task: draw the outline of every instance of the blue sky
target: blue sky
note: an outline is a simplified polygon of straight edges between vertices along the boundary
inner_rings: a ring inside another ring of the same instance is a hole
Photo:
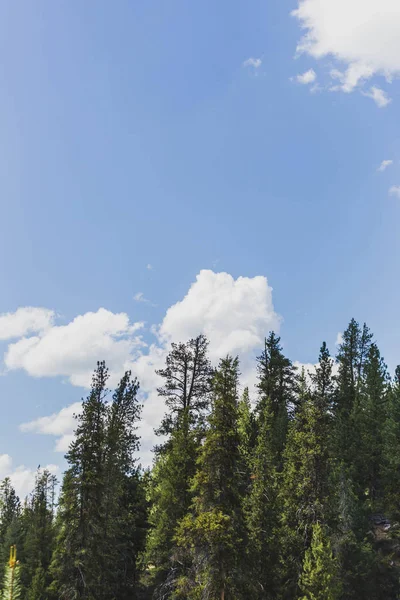
[[[0,204],[1,293],[0,298],[0,350],[4,356],[0,389],[4,410],[0,431],[0,472],[16,472],[15,481],[23,492],[37,463],[62,465],[62,453],[53,451],[58,436],[69,432],[59,421],[59,411],[80,399],[84,374],[75,375],[78,358],[91,364],[98,348],[117,370],[132,361],[139,375],[148,380],[143,391],[153,393],[147,354],[160,361],[170,340],[201,327],[212,337],[212,351],[237,351],[243,355],[244,372],[269,326],[279,327],[286,353],[294,360],[312,364],[324,338],[334,353],[336,337],[352,316],[369,324],[391,369],[400,361],[399,281],[400,141],[398,126],[400,111],[400,52],[390,24],[400,22],[400,9],[393,0],[378,3],[383,17],[375,20],[377,1],[304,0],[297,18],[289,13],[300,6],[297,0],[193,3],[175,0],[145,2],[92,0],[80,3],[40,1],[33,3],[3,2],[0,7]],[[19,333],[8,336],[1,329],[26,317],[17,308],[36,307],[54,312],[45,327],[18,328]],[[232,314],[238,329],[230,346],[222,343],[227,335],[220,322],[223,311]],[[34,337],[38,344],[28,356],[20,344],[10,360],[9,346]],[[19,424],[54,415],[52,434],[41,421],[23,433]],[[343,32],[342,10],[347,10],[347,27],[369,22],[368,32]],[[295,58],[296,49],[306,31],[314,34],[306,49]],[[214,313],[206,298],[223,298],[221,313]],[[87,329],[90,313],[98,315],[102,338],[96,339],[97,321]],[[51,342],[65,350],[54,365]],[[62,329],[80,316],[64,342]],[[365,38],[372,38],[378,41],[366,55]],[[309,72],[310,84],[300,83],[296,76]],[[389,49],[381,55],[379,41],[384,38]],[[152,415],[163,413],[154,397]],[[383,160],[394,161],[383,171],[377,171]],[[190,300],[183,301],[199,275]],[[256,316],[255,303],[266,301]],[[169,307],[176,305],[171,317],[164,316]]]

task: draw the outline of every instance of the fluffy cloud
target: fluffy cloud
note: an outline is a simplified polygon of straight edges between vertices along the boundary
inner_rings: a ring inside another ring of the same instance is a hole
[[[393,164],[393,160],[383,160],[381,164],[380,165],[377,170],[380,172],[382,172],[386,170],[387,168]]]
[[[315,72],[312,68],[304,73],[296,76],[296,81],[301,84],[306,85],[315,82],[317,76]]]
[[[46,331],[53,325],[55,315],[54,311],[45,308],[29,307],[23,307],[12,313],[0,314],[0,340],[5,340],[22,337],[28,334]]]
[[[252,67],[256,69],[260,68],[262,64],[262,60],[259,58],[250,57],[250,58],[244,61],[243,64],[244,67]]]
[[[143,417],[140,432],[142,439],[141,462],[148,465],[151,460],[151,449],[155,443],[154,428],[159,424],[165,408],[156,393],[161,378],[154,371],[162,366],[171,341],[184,341],[203,332],[210,339],[210,357],[215,364],[221,356],[231,353],[240,355],[244,383],[253,385],[254,375],[253,353],[261,347],[264,336],[272,329],[278,332],[281,320],[273,308],[272,291],[265,277],[240,277],[236,280],[229,274],[203,270],[198,275],[184,298],[168,309],[160,326],[155,329],[156,342],[148,347],[146,353],[129,337],[128,346],[112,353],[114,372],[130,368],[139,379],[144,400]],[[74,385],[87,385],[88,373],[100,356],[107,358],[104,352],[99,354],[99,347],[93,351],[90,336],[83,336],[80,327],[72,327],[68,332],[62,355],[52,357],[47,346],[41,348],[36,339],[25,349],[24,345],[30,338],[16,343],[22,345],[17,353],[11,346],[7,354],[8,364],[20,364],[32,375],[67,375]],[[76,403],[50,416],[43,417],[21,426],[21,430],[56,436],[56,449],[64,453],[72,438],[75,422],[72,415],[80,410],[80,404]],[[114,335],[136,329],[130,326],[128,317],[125,315],[107,330],[112,339],[111,346],[123,342],[113,339]],[[78,372],[79,360],[75,360],[75,350],[78,344],[85,361],[85,368]],[[65,327],[70,327],[79,319],[86,319],[84,314]],[[79,344],[72,341],[72,336],[79,336]],[[10,355],[19,358],[11,363]],[[32,351],[31,360],[27,359]]]
[[[60,410],[60,411],[49,416],[41,417],[28,423],[24,423],[20,425],[21,432],[31,432],[49,435],[56,436],[57,440],[55,450],[59,452],[66,452],[73,438],[73,434],[76,424],[75,415],[79,415],[81,408],[81,402],[77,402],[73,404]]]
[[[350,92],[367,80],[377,75],[384,76],[388,81],[400,75],[400,37],[398,33],[400,26],[400,15],[398,0],[319,0],[298,0],[298,8],[291,13],[297,18],[304,33],[297,47],[298,53],[306,53],[318,60],[327,57],[337,60],[340,69],[331,70],[331,76],[340,82],[339,88],[346,92]],[[387,105],[388,99],[372,88],[371,93],[379,106]]]
[[[165,340],[186,340],[202,332],[209,338],[211,359],[215,360],[229,353],[243,355],[260,346],[266,333],[273,329],[277,331],[280,325],[280,318],[275,312],[272,300],[272,288],[268,286],[267,280],[264,276],[234,278],[226,273],[215,273],[210,270],[202,270],[196,278],[184,299],[168,309],[159,331],[160,339]]]
[[[393,185],[389,190],[389,194],[390,196],[394,196],[398,198],[400,198],[400,185]]]
[[[33,488],[35,479],[36,471],[28,468],[22,465],[15,468],[13,468],[12,459],[8,454],[0,454],[0,479],[4,479],[6,477],[10,477],[12,483],[18,495],[23,498],[31,492]],[[56,465],[50,464],[43,467],[47,470],[56,475],[59,471],[59,467]]]
[[[143,343],[136,333],[144,324],[140,323],[130,324],[129,317],[124,313],[116,314],[102,308],[95,312],[89,312],[76,318],[66,325],[54,325],[35,336],[25,337],[9,346],[4,359],[6,367],[10,370],[23,369],[30,375],[35,377],[54,376],[66,376],[73,385],[85,386],[89,384],[93,367],[98,360],[106,360],[110,370],[112,383],[118,378],[126,363],[130,360],[134,351],[139,349]]]

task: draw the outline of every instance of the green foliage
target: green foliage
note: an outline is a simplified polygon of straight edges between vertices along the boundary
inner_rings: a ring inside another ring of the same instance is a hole
[[[273,422],[270,434],[272,441],[272,448],[275,458],[275,463],[280,471],[282,464],[282,454],[285,444],[289,419],[289,414],[296,402],[295,390],[296,386],[295,370],[290,360],[283,355],[279,337],[272,332],[265,341],[263,353],[257,358],[258,386],[259,398],[256,409],[260,419],[264,412],[264,405],[268,405],[272,415]]]
[[[99,363],[94,375],[91,393],[82,406],[82,413],[78,418],[76,436],[66,457],[70,467],[65,474],[61,493],[57,518],[58,534],[51,569],[53,580],[50,589],[52,594],[63,599],[107,600],[131,598],[135,596],[138,557],[144,543],[146,524],[146,503],[134,455],[138,447],[136,428],[140,413],[140,407],[137,400],[138,384],[136,380],[132,380],[130,372],[125,373],[109,404],[106,400],[108,373],[104,363]]]
[[[163,378],[164,385],[158,389],[159,396],[164,399],[168,411],[165,415],[158,433],[168,436],[164,443],[157,448],[150,489],[150,501],[152,506],[149,516],[150,531],[147,543],[145,560],[147,564],[156,566],[151,571],[151,579],[158,590],[157,594],[161,598],[167,597],[175,588],[175,582],[181,577],[182,559],[177,560],[178,551],[175,539],[178,524],[188,511],[192,501],[191,481],[195,474],[199,444],[204,433],[204,415],[209,406],[212,371],[207,353],[208,343],[206,338],[201,335],[183,344],[172,344],[171,351],[167,356],[165,369],[159,370],[158,374]]]
[[[22,591],[20,571],[20,566],[16,565],[13,569],[7,565],[5,569],[5,573],[2,591],[0,596],[1,600],[18,600],[22,599]],[[41,600],[39,596],[36,600]]]
[[[185,517],[181,523],[177,536],[178,544],[189,552],[192,559],[190,592],[186,591],[188,599],[199,597],[199,589],[202,590],[202,597],[231,599],[240,597],[243,581],[241,558],[244,547],[244,524],[242,510],[242,476],[239,468],[241,461],[238,427],[238,401],[237,397],[238,377],[238,360],[229,357],[221,360],[213,381],[213,409],[209,419],[209,425],[198,462],[198,468],[193,484],[194,495],[193,514]],[[184,583],[188,589],[187,578]]]
[[[313,524],[311,546],[306,552],[303,564],[303,571],[301,575],[299,584],[302,594],[301,600],[338,600],[340,597],[340,585],[338,581],[338,572],[337,561],[333,556],[330,542],[325,533],[319,522]]]
[[[278,477],[275,462],[275,454],[272,445],[272,437],[271,432],[274,423],[273,414],[269,404],[265,401],[260,418],[260,426],[255,449],[252,457],[251,468],[251,486],[244,502],[247,529],[249,539],[247,557],[249,571],[247,585],[253,599],[274,598],[276,593],[278,557],[277,532],[278,515],[277,494]]]
[[[257,361],[257,401],[253,411],[247,387],[239,400],[239,360],[228,357],[212,370],[207,355],[207,340],[201,335],[184,344],[173,344],[164,369],[157,371],[164,384],[157,390],[167,409],[158,432],[164,436],[156,450],[153,468],[144,472],[138,463],[139,441],[137,428],[141,412],[138,381],[127,371],[112,395],[107,390],[108,373],[104,363],[98,363],[90,392],[77,419],[76,435],[69,449],[57,510],[55,506],[55,478],[47,471],[38,471],[33,491],[21,505],[8,478],[0,484],[0,555],[6,565],[11,545],[17,545],[19,562],[14,572],[14,599],[33,600],[271,600],[400,600],[400,366],[391,382],[381,355],[366,325],[361,326],[353,319],[345,331],[337,356],[337,375],[332,375],[334,363],[324,342],[321,347],[318,366],[309,373],[298,376],[290,360],[283,355],[279,338],[271,332]],[[9,599],[11,569],[6,566],[0,598]]]

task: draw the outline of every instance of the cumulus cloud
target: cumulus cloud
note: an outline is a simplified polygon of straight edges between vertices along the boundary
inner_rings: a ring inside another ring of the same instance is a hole
[[[4,313],[0,315],[0,340],[7,340],[24,336],[28,334],[45,331],[51,327],[54,321],[55,315],[54,311],[45,308],[31,307],[22,307],[13,313]]]
[[[163,365],[171,342],[185,341],[203,332],[210,339],[210,356],[214,364],[223,356],[229,353],[240,356],[243,383],[254,384],[254,354],[262,345],[264,337],[271,330],[279,331],[281,319],[273,307],[272,290],[264,276],[234,278],[227,273],[216,273],[210,270],[201,270],[184,298],[169,308],[160,326],[155,329],[156,341],[145,350],[129,338],[125,340],[114,339],[114,335],[137,329],[138,325],[131,327],[127,316],[119,316],[115,323],[109,313],[109,318],[113,325],[108,328],[106,336],[112,348],[113,367],[115,372],[130,368],[139,379],[144,400],[143,417],[140,432],[142,439],[141,462],[148,465],[151,460],[151,449],[155,442],[153,427],[158,427],[165,408],[156,391],[161,381],[155,371]],[[53,358],[50,353],[53,343],[40,347],[36,339],[24,346],[25,340],[16,343],[22,345],[18,352],[11,347],[6,356],[9,365],[18,364],[30,374],[50,376],[60,374],[66,375],[74,385],[87,385],[88,373],[100,356],[107,358],[104,352],[100,355],[101,343],[93,350],[90,336],[82,336],[81,327],[72,327],[65,336],[68,340],[62,353]],[[56,449],[65,452],[72,438],[75,424],[73,416],[80,408],[79,402],[59,412],[22,425],[21,430],[57,436]],[[79,371],[79,360],[75,360],[74,352],[79,345],[86,366]],[[112,345],[128,342],[122,349],[115,349]],[[79,344],[72,341],[73,336],[79,336]],[[64,327],[70,327],[76,320]],[[86,313],[94,316],[98,313]],[[56,339],[61,337],[57,332]]]
[[[317,76],[315,72],[312,68],[304,73],[296,76],[296,81],[301,84],[306,85],[315,82]]]
[[[394,196],[398,198],[400,198],[400,185],[393,185],[389,190],[389,194],[390,196]]]
[[[9,477],[19,497],[22,498],[26,497],[33,489],[36,474],[35,470],[28,468],[23,465],[13,468],[13,462],[11,456],[7,454],[0,454],[0,479],[4,479],[5,477]],[[51,473],[57,475],[59,471],[59,466],[52,464],[50,464],[43,467]]]
[[[383,160],[381,164],[380,165],[377,170],[380,172],[382,172],[386,170],[387,168],[393,164],[393,160]]]
[[[110,370],[112,383],[117,379],[127,361],[131,360],[132,353],[143,345],[141,338],[136,335],[137,331],[143,327],[143,323],[130,323],[128,315],[124,313],[113,313],[101,307],[97,312],[90,312],[78,316],[66,325],[54,325],[35,336],[25,337],[9,345],[4,358],[6,367],[10,370],[24,369],[29,375],[36,377],[66,376],[73,385],[86,386],[90,383],[93,367],[98,360],[106,360]]]
[[[74,432],[76,425],[76,420],[75,415],[79,415],[82,406],[81,402],[75,402],[69,406],[61,409],[60,411],[49,416],[44,416],[30,422],[21,424],[19,429],[23,432],[31,432],[54,436],[57,438],[55,449],[56,451],[65,453],[68,449],[71,442],[74,436]]]
[[[246,67],[252,67],[255,69],[261,68],[262,62],[261,58],[257,58],[251,57],[249,58],[243,62],[243,66]]]
[[[346,92],[350,92],[376,75],[384,76],[388,82],[400,75],[400,37],[398,33],[400,26],[400,12],[397,0],[360,0],[298,0],[298,8],[291,13],[298,21],[304,33],[297,46],[297,53],[305,53],[316,59],[330,58],[337,61],[338,68],[330,71],[331,76],[340,82],[339,88]],[[386,94],[381,90],[382,94],[372,88],[370,93],[379,106],[386,106],[388,102]]]
[[[210,270],[202,270],[196,278],[184,299],[168,309],[159,331],[162,340],[186,340],[202,332],[209,338],[211,359],[215,360],[228,353],[237,354],[247,353],[261,344],[266,333],[271,329],[278,330],[280,325],[280,318],[274,310],[272,298],[272,289],[268,284],[266,277],[258,276],[252,278],[240,277],[236,280],[227,273],[215,273]]]

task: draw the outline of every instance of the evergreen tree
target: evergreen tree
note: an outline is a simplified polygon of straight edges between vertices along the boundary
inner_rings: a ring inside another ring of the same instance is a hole
[[[337,561],[333,556],[330,542],[320,523],[317,522],[313,525],[311,545],[306,551],[303,566],[303,571],[300,580],[299,586],[303,594],[300,600],[338,600],[340,597],[340,587],[337,576]]]
[[[246,387],[240,400],[238,406],[238,431],[240,443],[239,442],[240,452],[242,457],[243,467],[246,472],[246,476],[250,475],[249,471],[251,462],[252,454],[254,450],[256,433],[255,422],[251,407],[248,388]]]
[[[343,462],[346,468],[352,469],[354,459],[359,443],[360,434],[354,411],[357,405],[362,388],[366,361],[371,343],[372,335],[365,323],[362,329],[353,318],[343,334],[343,340],[339,348],[337,357],[338,365],[338,374],[336,378],[337,383],[334,403],[336,448],[335,453],[338,460]]]
[[[275,462],[275,454],[273,446],[271,433],[274,423],[273,413],[269,403],[264,401],[260,418],[260,425],[255,448],[251,463],[252,472],[250,489],[244,502],[247,528],[248,532],[248,549],[247,558],[249,567],[247,585],[253,599],[267,599],[276,597],[278,553],[277,525],[279,517],[277,502],[277,474]]]
[[[11,479],[7,477],[0,483],[0,554],[1,564],[4,564],[8,558],[10,544],[6,544],[6,539],[7,533],[11,527],[15,528],[16,522],[20,517],[21,513],[21,508],[20,501],[11,483]]]
[[[304,550],[310,547],[313,528],[317,522],[327,523],[329,518],[330,465],[329,456],[329,412],[332,363],[325,343],[321,348],[319,363],[312,379],[315,388],[310,390],[307,385],[304,369],[299,381],[299,394],[298,403],[299,407],[291,424],[284,456],[285,460],[280,491],[280,501],[282,513],[281,547],[282,557],[282,585],[284,598],[294,598],[302,563],[304,559]]]
[[[49,574],[49,568],[52,556],[54,539],[54,526],[53,522],[55,489],[57,482],[55,476],[45,469],[44,472],[37,471],[34,490],[24,509],[23,519],[25,532],[23,551],[24,562],[21,572],[21,582],[27,590],[27,600],[48,600],[47,588],[50,583]]]
[[[393,384],[389,387],[388,402],[383,438],[383,455],[382,474],[384,490],[385,507],[394,520],[398,521],[400,518],[400,498],[399,494],[400,484],[400,366],[396,367]]]
[[[143,550],[147,524],[144,493],[140,471],[137,464],[136,454],[139,448],[139,438],[137,434],[137,424],[140,417],[141,407],[137,397],[139,385],[136,379],[132,380],[130,370],[125,374],[113,395],[112,402],[107,412],[105,451],[105,483],[102,551],[103,571],[102,593],[104,597],[116,597],[120,600],[135,598],[138,576],[137,567],[138,554]]]
[[[106,385],[108,373],[104,363],[99,363],[93,378],[91,393],[83,404],[75,438],[66,457],[70,465],[64,477],[58,512],[58,536],[52,564],[53,582],[51,589],[53,594],[62,599],[107,600],[134,598],[136,591],[138,554],[142,550],[146,525],[145,502],[141,481],[134,455],[138,447],[136,428],[140,413],[140,407],[137,400],[138,382],[131,379],[130,371],[125,374],[113,396],[111,404],[106,403]]]
[[[183,598],[215,598],[219,600],[233,600],[242,597],[243,579],[241,560],[244,547],[244,527],[242,511],[242,478],[239,467],[241,461],[238,430],[238,401],[237,392],[239,371],[237,359],[228,358],[221,360],[213,382],[213,408],[209,421],[209,425],[198,462],[198,470],[194,479],[193,490],[195,494],[192,514],[185,517],[181,524],[178,535],[178,541],[180,545],[189,549],[193,558],[191,579],[184,577],[180,580],[178,590]]]
[[[61,598],[67,600],[79,599],[92,600],[103,598],[99,583],[103,580],[102,540],[103,536],[103,502],[105,483],[104,463],[106,428],[106,387],[108,372],[104,362],[100,362],[93,376],[91,393],[82,406],[82,412],[78,419],[75,439],[72,443],[66,457],[70,466],[65,475],[60,500],[58,517],[59,533],[52,567],[54,579],[52,589]]]
[[[181,562],[176,560],[177,547],[174,539],[178,524],[187,512],[192,502],[190,483],[194,475],[198,448],[204,431],[204,417],[209,406],[212,371],[207,352],[208,344],[205,336],[201,335],[185,344],[172,344],[172,348],[166,359],[166,368],[158,371],[164,382],[164,386],[158,389],[158,393],[164,399],[168,409],[158,433],[168,436],[167,440],[156,449],[156,460],[152,475],[151,496],[152,508],[148,519],[151,527],[147,542],[146,559],[148,564],[156,566],[152,571],[154,583],[161,584],[157,593],[161,598],[168,598],[174,588],[176,580],[181,570]]]
[[[159,369],[156,373],[164,379],[164,385],[157,390],[160,397],[164,399],[168,411],[165,415],[158,433],[162,435],[171,434],[175,428],[180,427],[187,421],[188,427],[202,420],[209,405],[209,395],[212,372],[208,356],[208,340],[204,335],[200,335],[185,343],[172,343],[171,350],[167,356],[165,369]]]
[[[264,351],[257,359],[258,382],[259,398],[257,405],[257,414],[262,418],[264,405],[268,404],[272,413],[273,423],[270,433],[272,440],[272,445],[275,455],[275,462],[280,470],[282,463],[282,453],[284,448],[289,420],[289,413],[293,411],[295,404],[295,390],[296,386],[295,369],[290,360],[283,355],[279,338],[272,331],[265,341]]]
[[[370,344],[364,370],[364,380],[358,396],[358,401],[354,409],[354,420],[360,433],[360,438],[357,452],[354,457],[355,477],[360,490],[367,502],[367,506],[370,511],[382,509],[382,480],[384,429],[386,420],[387,408],[388,380],[386,366],[375,343]]]

